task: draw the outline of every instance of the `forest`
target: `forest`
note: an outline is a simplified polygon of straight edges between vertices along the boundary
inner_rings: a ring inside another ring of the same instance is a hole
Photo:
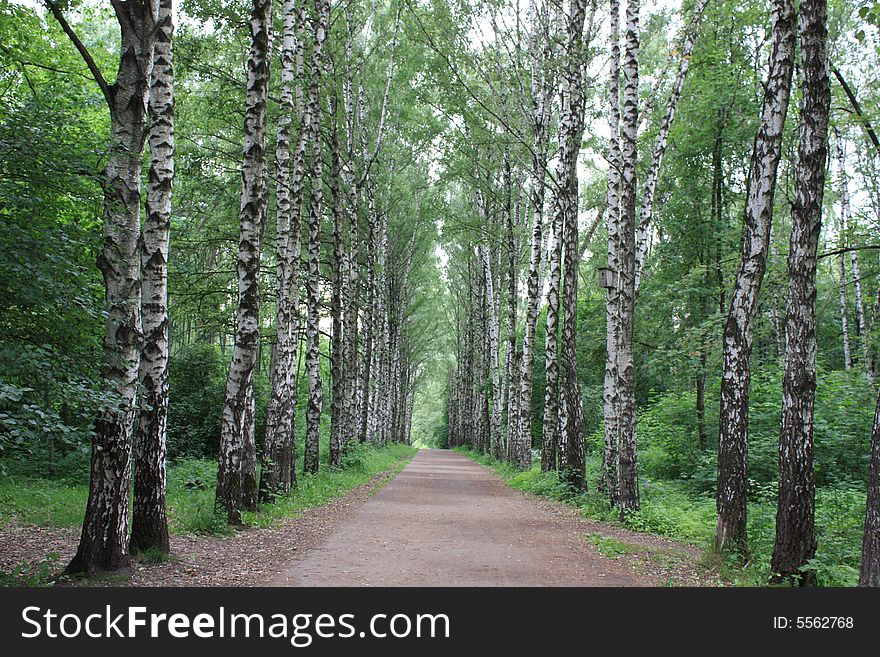
[[[611,530],[656,536],[692,550],[699,575],[712,585],[880,587],[880,4],[874,0],[283,0],[0,0],[0,584],[41,584],[126,573],[136,564],[167,564],[191,537],[244,537],[302,516],[321,518],[324,507],[441,449],[483,466],[513,488],[560,503]],[[602,554],[628,549],[596,534],[594,547]]]

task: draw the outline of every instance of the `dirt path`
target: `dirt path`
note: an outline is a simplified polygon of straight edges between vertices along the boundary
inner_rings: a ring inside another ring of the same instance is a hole
[[[649,586],[664,583],[664,578],[673,576],[662,567],[659,572],[638,568],[639,543],[627,543],[626,558],[603,556],[591,538],[600,526],[582,518],[571,509],[512,490],[497,476],[458,453],[439,450],[423,450],[390,482],[316,546],[295,560],[272,584],[294,586]],[[689,555],[683,552],[668,561],[681,583],[691,583],[687,574],[678,573]],[[652,545],[642,544],[647,555],[674,549],[673,544],[650,537]]]

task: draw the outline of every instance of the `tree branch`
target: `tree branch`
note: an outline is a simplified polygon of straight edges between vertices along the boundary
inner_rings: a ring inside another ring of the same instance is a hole
[[[880,250],[880,244],[876,244],[872,245],[854,246],[841,248],[819,254],[816,258],[820,259],[852,252],[866,250]]]
[[[113,106],[113,96],[111,88],[106,81],[88,50],[76,34],[56,4],[51,0],[44,0],[45,4],[78,51],[83,59],[96,82],[100,88],[109,108],[112,110]]]
[[[871,124],[865,116],[859,103],[853,91],[844,78],[841,73],[833,64],[830,68],[843,89],[851,104],[855,112],[861,121],[866,132],[880,156],[880,141]]]
[[[594,219],[589,225],[587,230],[583,238],[580,248],[580,261],[584,258],[587,250],[592,240],[594,233],[604,217],[607,210],[607,198],[605,198],[597,209],[597,213]]]

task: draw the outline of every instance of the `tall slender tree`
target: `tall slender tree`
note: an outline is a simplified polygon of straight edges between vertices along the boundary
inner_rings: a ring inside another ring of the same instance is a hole
[[[323,48],[328,34],[330,9],[328,0],[314,0],[316,18],[311,65],[311,78],[308,101],[310,108],[312,157],[310,178],[311,192],[309,215],[309,234],[307,256],[307,267],[308,275],[306,281],[308,311],[306,337],[306,364],[309,392],[306,414],[306,428],[303,469],[305,473],[316,473],[319,468],[319,437],[323,398],[323,393],[319,357],[320,333],[319,329],[320,313],[319,284],[320,230],[323,196],[323,168],[320,129],[322,111],[320,88],[324,59]]]
[[[628,510],[639,510],[636,438],[635,366],[633,360],[633,348],[637,261],[635,232],[637,219],[636,170],[637,161],[639,61],[639,0],[631,0],[627,3],[623,71],[623,97],[620,194],[621,202],[618,237],[617,300],[617,387],[616,394],[619,399],[619,409],[617,415],[619,441],[618,450],[618,502],[622,519]]]
[[[148,129],[147,105],[159,2],[114,2],[113,7],[120,29],[120,53],[116,79],[112,85],[107,83],[93,58],[67,21],[59,6],[50,0],[45,4],[82,57],[106,100],[110,115],[110,149],[102,180],[103,195],[103,246],[96,262],[103,276],[107,311],[103,346],[104,374],[119,402],[107,405],[96,420],[93,433],[89,495],[77,552],[65,571],[70,574],[90,574],[98,571],[125,568],[130,564],[128,545],[131,454],[142,341],[141,310],[141,229],[140,224],[142,156]]]
[[[862,276],[858,253],[856,250],[850,250],[849,255],[856,312],[856,326],[860,340],[863,363],[868,380],[873,380],[873,374],[874,368],[871,350],[869,344],[869,332],[863,296]],[[838,169],[840,173],[840,220],[841,248],[846,248],[846,244],[852,224],[852,218],[848,178],[846,170],[846,153],[842,137],[839,129],[835,127],[835,140],[837,151]],[[843,272],[845,268],[842,261],[845,256],[841,252],[840,259],[841,285],[845,285]],[[845,330],[845,345],[849,351],[848,339],[849,335]],[[850,365],[852,364],[850,351]]]
[[[871,441],[871,452],[868,471],[866,511],[862,551],[862,560],[859,581],[859,586],[866,587],[880,587],[880,397],[879,395],[874,417]]]
[[[607,290],[606,307],[606,356],[603,387],[604,441],[602,479],[600,484],[612,504],[617,504],[619,492],[618,451],[620,442],[618,409],[620,403],[618,385],[617,361],[619,310],[618,277],[619,264],[618,257],[620,233],[620,176],[622,168],[622,159],[620,139],[620,37],[619,33],[620,11],[620,0],[610,0],[609,6],[610,12],[609,123],[610,131],[608,157],[608,189],[607,193],[608,215],[607,221],[608,243],[607,267],[612,274],[614,280]]]
[[[342,173],[348,194],[347,204],[345,208],[348,220],[348,234],[344,245],[345,257],[343,264],[344,283],[342,287],[343,301],[343,366],[345,405],[345,434],[348,439],[358,436],[359,418],[358,410],[359,386],[359,332],[358,319],[360,304],[360,273],[359,269],[360,251],[360,230],[359,213],[361,197],[361,180],[355,156],[357,119],[355,111],[353,69],[353,48],[354,30],[353,5],[348,5],[346,12],[346,36],[344,44],[345,78],[343,82],[343,105],[346,140],[346,161]]]
[[[330,97],[331,145],[331,173],[330,177],[331,211],[333,220],[331,274],[331,320],[332,324],[331,343],[331,429],[329,462],[332,467],[339,467],[345,435],[345,381],[343,371],[344,359],[343,348],[344,344],[342,303],[343,263],[346,258],[343,245],[343,217],[340,181],[342,174],[342,159],[339,132],[338,102],[335,95]]]
[[[306,131],[302,125],[291,166],[291,130],[295,119],[301,119],[295,100],[297,86],[297,35],[301,30],[301,13],[297,0],[285,0],[282,4],[282,22],[280,112],[277,125],[275,156],[276,200],[276,319],[275,344],[271,373],[271,395],[268,403],[259,493],[261,501],[271,501],[276,494],[289,492],[295,476],[293,447],[295,430],[297,317],[299,296],[300,244],[303,163]]]
[[[149,90],[149,129],[150,165],[145,223],[142,240],[142,320],[144,340],[140,365],[141,396],[138,421],[138,437],[135,456],[132,525],[130,543],[131,549],[141,551],[156,549],[167,553],[170,549],[166,508],[166,457],[167,449],[169,325],[168,304],[168,248],[170,233],[174,168],[174,138],[173,33],[172,0],[160,0]]]
[[[544,213],[548,143],[552,106],[549,96],[552,78],[548,63],[550,52],[549,16],[545,4],[538,8],[533,1],[530,6],[532,24],[529,42],[531,65],[530,71],[532,104],[531,120],[532,136],[530,183],[529,189],[532,217],[525,325],[523,336],[522,356],[520,376],[520,426],[518,430],[522,440],[531,450],[532,438],[532,417],[533,375],[538,315],[543,288],[544,248],[545,242]],[[541,469],[545,472],[556,468],[556,451],[554,442],[541,440]]]
[[[585,485],[582,400],[577,369],[577,326],[578,276],[581,254],[578,236],[578,192],[577,163],[584,127],[584,103],[583,72],[585,63],[584,25],[586,18],[587,0],[571,0],[567,25],[567,38],[566,59],[560,81],[561,109],[559,128],[560,154],[557,169],[557,189],[554,211],[560,217],[554,222],[561,226],[564,245],[565,270],[562,296],[561,373],[559,426],[561,467],[567,483],[577,490],[583,489]]]
[[[770,568],[778,578],[797,578],[803,582],[814,582],[813,576],[801,569],[816,555],[815,520],[815,473],[813,464],[814,408],[815,402],[817,341],[816,328],[816,268],[828,153],[828,127],[831,97],[827,57],[827,0],[801,0],[799,17],[803,75],[800,136],[796,175],[796,195],[792,208],[792,228],[789,247],[785,362],[779,455],[780,463],[780,480],[776,521],[776,541]]]
[[[796,17],[791,0],[774,0],[772,7],[772,48],[759,128],[749,167],[741,258],[723,335],[723,345],[716,504],[718,513],[715,541],[716,550],[731,550],[745,558],[748,554],[746,504],[750,362],[754,324],[758,308],[759,294],[766,269],[778,165],[781,156],[784,125],[788,109],[796,43]]]
[[[249,24],[251,43],[247,66],[247,90],[242,171],[242,187],[239,219],[240,229],[237,264],[238,286],[235,344],[226,384],[215,503],[224,509],[231,524],[241,523],[241,511],[255,506],[257,493],[255,465],[255,441],[253,381],[259,342],[259,275],[262,241],[268,206],[268,182],[266,158],[266,119],[269,73],[271,14],[271,0],[253,0]]]

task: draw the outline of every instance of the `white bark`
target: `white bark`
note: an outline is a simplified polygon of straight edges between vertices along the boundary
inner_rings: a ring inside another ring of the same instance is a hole
[[[622,168],[622,159],[620,141],[620,48],[619,21],[620,7],[619,0],[610,0],[610,49],[611,55],[609,92],[610,104],[609,121],[610,133],[608,160],[608,190],[607,194],[608,212],[607,228],[608,234],[608,251],[607,266],[614,275],[614,285],[607,289],[606,304],[606,354],[603,389],[604,438],[602,488],[608,496],[611,503],[616,505],[619,493],[618,469],[619,429],[618,411],[620,402],[617,377],[617,355],[619,312],[618,277],[619,265],[618,257],[620,234],[620,175]]]
[[[796,193],[791,213],[792,227],[789,245],[788,270],[788,294],[786,314],[786,359],[784,371],[779,453],[780,475],[776,525],[776,539],[770,568],[775,577],[814,581],[814,574],[802,570],[816,554],[815,509],[815,475],[813,461],[814,416],[817,353],[816,288],[817,257],[828,154],[828,127],[831,98],[827,53],[827,0],[802,0],[800,7],[800,29],[803,73],[800,136],[796,169]]]
[[[504,442],[501,435],[503,403],[501,388],[499,361],[499,323],[497,314],[495,310],[495,294],[489,248],[482,244],[479,248],[479,252],[482,263],[487,302],[488,326],[488,366],[491,379],[492,391],[492,407],[490,419],[490,443],[495,446],[496,459],[503,453],[499,446]],[[481,211],[481,215],[485,216],[485,211]]]
[[[138,437],[135,461],[131,547],[138,550],[157,549],[163,552],[170,550],[166,512],[166,455],[168,400],[168,249],[170,234],[174,169],[174,100],[172,40],[174,31],[171,0],[160,0],[150,82],[149,101],[150,128],[149,139],[151,159],[146,206],[146,218],[142,238],[142,324],[144,340],[140,364],[141,396],[138,423]]]
[[[857,327],[861,345],[862,357],[867,377],[872,381],[873,375],[872,355],[869,346],[869,333],[866,316],[861,279],[861,271],[857,251],[851,249],[849,253],[856,310]],[[846,171],[846,158],[844,145],[839,130],[835,127],[835,137],[840,178],[841,194],[840,198],[841,208],[840,219],[841,249],[847,245],[849,232],[852,220],[848,182]],[[841,279],[841,284],[845,293],[845,283]],[[843,266],[840,269],[842,277]],[[841,253],[841,260],[845,257]]]
[[[618,420],[619,441],[618,454],[619,492],[618,501],[622,520],[627,510],[639,510],[639,499],[637,463],[635,377],[633,357],[636,263],[637,259],[636,226],[636,185],[639,71],[638,67],[639,47],[639,0],[631,0],[627,3],[625,48],[623,63],[624,88],[623,93],[621,191],[621,210],[619,226],[617,287],[618,305],[617,348],[617,393],[619,397]]]
[[[320,235],[323,195],[323,168],[320,129],[322,111],[320,90],[323,65],[323,49],[328,33],[330,9],[329,0],[316,0],[317,19],[315,26],[310,75],[311,79],[308,102],[310,109],[312,158],[310,175],[311,189],[307,266],[308,274],[306,284],[308,309],[306,339],[306,365],[309,393],[306,415],[306,431],[304,449],[304,473],[317,473],[319,466],[319,440],[321,416],[323,403],[323,392],[319,356],[320,335],[319,331],[320,311],[319,286]]]
[[[251,46],[248,62],[240,215],[240,235],[237,264],[238,286],[235,345],[227,379],[221,433],[216,503],[225,509],[230,523],[240,523],[242,510],[249,506],[250,486],[254,484],[253,494],[256,498],[255,472],[244,471],[251,457],[247,454],[253,437],[252,389],[259,337],[259,300],[258,279],[262,240],[268,203],[266,167],[266,107],[268,91],[271,13],[271,2],[267,0],[254,0],[250,22]]]
[[[96,262],[103,276],[106,298],[106,316],[103,343],[103,375],[117,398],[117,403],[107,405],[96,420],[92,442],[91,471],[88,502],[77,552],[67,569],[68,573],[89,573],[126,567],[129,563],[128,544],[131,453],[142,340],[140,222],[142,155],[147,132],[147,101],[159,2],[152,1],[141,3],[115,3],[114,7],[121,34],[120,54],[116,80],[111,87],[107,84],[88,52],[53,1],[45,3],[82,56],[103,93],[110,111],[110,152],[103,175],[103,246]]]
[[[790,0],[773,0],[773,45],[763,103],[760,127],[754,144],[748,179],[741,261],[724,331],[720,416],[717,495],[718,521],[716,530],[715,545],[717,550],[732,549],[744,557],[748,554],[746,523],[747,451],[748,431],[748,400],[753,326],[758,307],[759,294],[763,281],[769,247],[777,169],[780,158],[784,126],[789,104],[796,40],[796,27],[794,9]]]
[[[296,55],[298,23],[297,0],[283,0],[283,28],[281,48],[281,69],[280,114],[278,119],[275,158],[276,174],[276,326],[275,347],[271,375],[271,396],[268,404],[260,486],[261,501],[270,501],[276,494],[289,492],[295,476],[293,465],[293,441],[296,393],[294,386],[296,363],[296,334],[298,294],[293,289],[299,278],[301,192],[294,196],[291,189],[291,128],[296,110],[295,93],[298,88],[296,73]],[[297,167],[302,168],[301,154]]]

